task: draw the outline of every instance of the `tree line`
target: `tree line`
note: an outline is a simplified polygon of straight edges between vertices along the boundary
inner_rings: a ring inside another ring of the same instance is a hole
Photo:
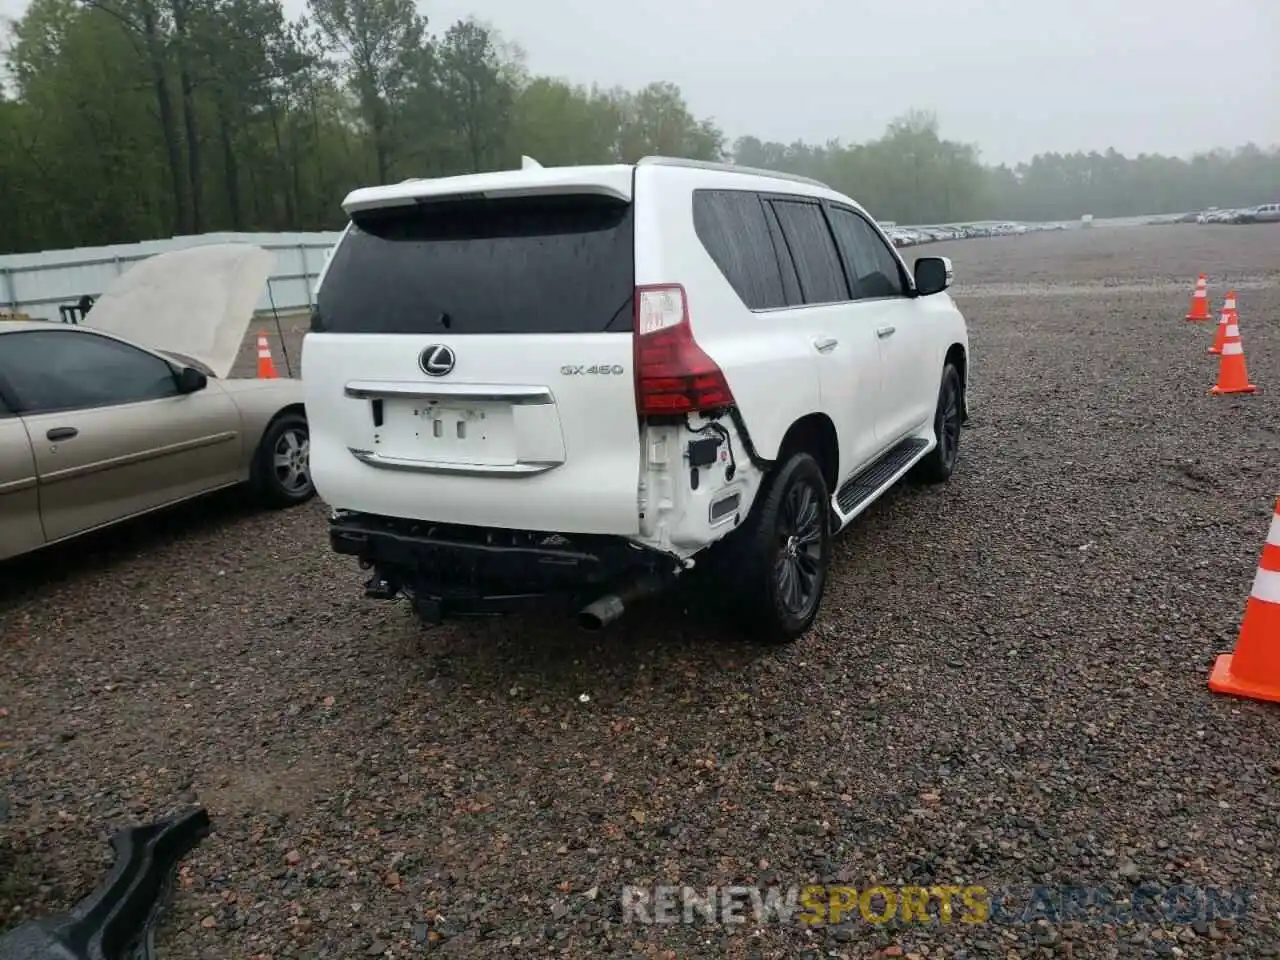
[[[529,73],[522,50],[486,23],[470,18],[433,31],[413,0],[308,0],[305,15],[290,19],[278,0],[35,0],[11,28],[4,59],[9,80],[0,92],[0,253],[60,248],[214,231],[325,230],[342,226],[341,198],[356,185],[514,167],[525,154],[546,165],[630,161],[650,153],[720,160],[814,176],[859,199],[876,217],[906,223],[1150,214],[1260,203],[1280,196],[1280,148],[1246,147],[1184,159],[1116,153],[1042,154],[1017,167],[983,165],[976,146],[942,138],[935,116],[914,110],[890,124],[881,138],[866,143],[782,144],[745,136],[731,143],[713,120],[696,116],[676,85],[657,81],[639,90],[578,85]]]

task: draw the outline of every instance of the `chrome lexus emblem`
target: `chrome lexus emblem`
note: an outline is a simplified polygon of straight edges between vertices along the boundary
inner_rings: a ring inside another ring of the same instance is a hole
[[[419,367],[426,375],[438,377],[448,375],[454,368],[456,360],[453,350],[445,345],[431,345],[424,349],[419,356]]]

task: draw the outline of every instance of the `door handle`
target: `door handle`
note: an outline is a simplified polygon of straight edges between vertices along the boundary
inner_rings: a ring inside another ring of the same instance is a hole
[[[78,430],[73,427],[62,427],[58,428],[52,428],[47,431],[46,436],[49,441],[56,441],[74,438],[78,434]]]
[[[838,340],[833,338],[825,338],[814,341],[814,347],[821,353],[827,353],[834,349],[838,344]]]
[[[883,339],[893,335],[896,331],[896,327],[892,325],[888,325],[877,328],[876,333],[879,338]]]

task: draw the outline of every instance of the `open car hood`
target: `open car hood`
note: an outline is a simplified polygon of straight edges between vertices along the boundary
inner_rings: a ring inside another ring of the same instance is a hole
[[[191,247],[152,256],[130,267],[103,292],[83,319],[83,324],[157,350],[187,356],[200,362],[216,376],[225,380],[236,360],[262,290],[274,265],[274,254],[252,244],[226,243]]]

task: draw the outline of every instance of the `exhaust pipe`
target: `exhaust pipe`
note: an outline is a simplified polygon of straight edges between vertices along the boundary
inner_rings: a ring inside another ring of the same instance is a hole
[[[593,631],[600,630],[621,617],[627,607],[644,598],[656,594],[663,589],[664,583],[660,578],[652,574],[645,574],[634,579],[615,592],[605,595],[582,609],[578,615],[578,622],[582,628]]]

